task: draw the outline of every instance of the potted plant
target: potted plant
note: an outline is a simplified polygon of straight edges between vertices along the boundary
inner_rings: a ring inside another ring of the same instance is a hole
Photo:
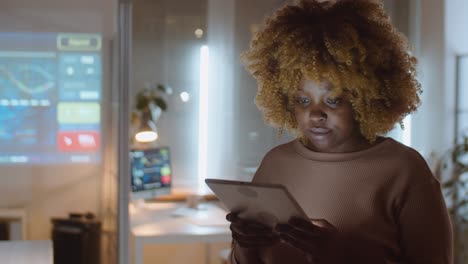
[[[163,112],[167,111],[168,105],[167,103],[168,97],[172,92],[171,88],[165,85],[159,84],[146,84],[144,88],[137,92],[135,99],[135,110],[132,111],[131,116],[131,126],[133,131],[130,133],[132,137],[132,142],[134,142],[133,135],[137,133],[142,127],[146,127],[156,132],[156,123],[162,114]]]
[[[457,143],[444,154],[440,160],[436,169],[436,176],[440,179],[442,186],[447,206],[452,220],[454,235],[454,242],[456,263],[468,263],[468,135],[464,135],[461,140]]]

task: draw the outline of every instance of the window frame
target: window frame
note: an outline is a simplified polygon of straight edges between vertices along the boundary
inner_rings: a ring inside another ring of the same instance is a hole
[[[456,144],[460,138],[463,130],[460,126],[460,122],[461,114],[468,113],[468,102],[467,100],[466,105],[462,105],[460,95],[463,94],[468,94],[468,77],[466,77],[466,81],[462,83],[462,79],[461,79],[463,75],[461,71],[464,70],[465,72],[465,76],[468,76],[468,59],[468,54],[462,54],[456,56],[456,75],[455,98],[455,109],[454,116],[455,120],[454,125],[454,143]],[[462,67],[462,63],[466,65],[465,67]],[[462,93],[462,89],[466,92]]]

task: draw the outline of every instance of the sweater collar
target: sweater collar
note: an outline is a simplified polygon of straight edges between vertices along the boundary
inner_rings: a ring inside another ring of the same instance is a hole
[[[326,153],[313,151],[309,149],[301,143],[299,139],[294,140],[292,143],[294,149],[298,154],[307,159],[318,161],[345,161],[354,160],[360,158],[364,156],[368,156],[378,152],[383,148],[391,143],[396,142],[391,138],[381,137],[379,142],[370,147],[366,149],[354,152],[342,153]]]

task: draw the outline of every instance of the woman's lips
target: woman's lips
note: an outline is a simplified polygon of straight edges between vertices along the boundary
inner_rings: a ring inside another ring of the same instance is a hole
[[[316,140],[326,140],[329,136],[331,133],[331,129],[326,128],[322,127],[316,127],[309,129],[309,134],[310,132],[311,139]]]
[[[332,129],[321,127],[314,127],[308,130],[310,131],[310,132],[314,134],[327,134],[332,131],[330,130]]]

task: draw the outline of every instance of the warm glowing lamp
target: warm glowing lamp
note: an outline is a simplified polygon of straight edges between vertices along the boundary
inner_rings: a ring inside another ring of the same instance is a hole
[[[136,134],[135,135],[135,139],[137,142],[144,143],[152,142],[157,140],[158,136],[156,126],[154,122],[149,118],[149,115],[143,115],[141,122],[141,124]]]

